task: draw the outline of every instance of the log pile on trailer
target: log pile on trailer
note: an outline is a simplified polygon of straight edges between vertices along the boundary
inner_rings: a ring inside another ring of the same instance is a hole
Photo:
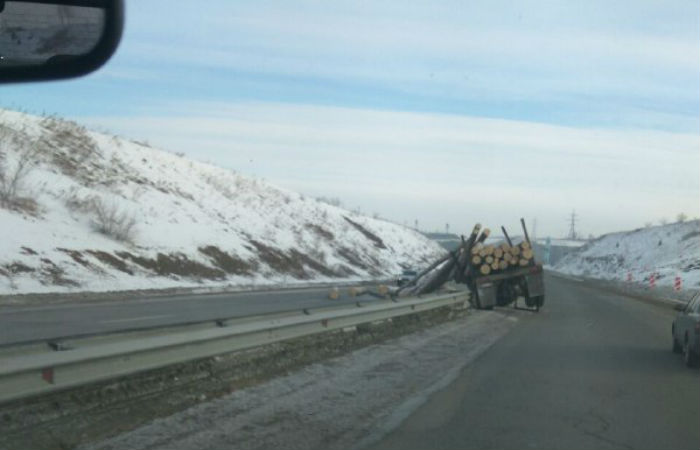
[[[484,275],[501,272],[513,267],[524,267],[533,264],[534,260],[534,254],[530,246],[527,242],[523,242],[517,245],[512,245],[505,243],[498,245],[484,245],[474,246],[471,250],[471,265],[479,270],[480,273]]]
[[[476,224],[467,240],[462,235],[462,241],[460,246],[429,266],[410,281],[395,291],[393,296],[402,296],[421,295],[433,292],[449,281],[466,284],[478,299],[479,285],[487,285],[486,281],[493,280],[498,291],[494,296],[500,297],[499,304],[515,301],[521,293],[528,300],[528,281],[540,284],[537,289],[538,305],[543,301],[543,288],[541,288],[541,276],[542,268],[536,264],[532,245],[523,219],[520,219],[525,238],[522,242],[514,244],[504,227],[500,227],[504,237],[504,241],[488,245],[487,240],[491,234],[490,228],[482,228],[480,224]],[[532,274],[536,274],[539,278],[535,281]]]

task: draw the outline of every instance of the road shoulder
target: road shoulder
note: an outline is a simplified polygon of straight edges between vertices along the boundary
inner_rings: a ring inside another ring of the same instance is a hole
[[[159,447],[175,449],[202,448],[224,448],[255,449],[259,448],[340,449],[369,444],[381,438],[428,399],[432,394],[450,384],[463,369],[510,330],[518,320],[504,313],[478,311],[460,319],[356,351],[346,355],[309,366],[261,385],[241,390],[219,399],[200,405],[103,442],[89,446],[83,449],[131,448],[136,449]]]

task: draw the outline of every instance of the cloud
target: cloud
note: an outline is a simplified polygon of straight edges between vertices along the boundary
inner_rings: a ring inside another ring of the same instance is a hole
[[[540,228],[555,234],[565,232],[565,221],[554,222],[554,217],[564,217],[572,207],[588,219],[591,232],[634,227],[661,216],[674,217],[680,210],[696,216],[700,198],[700,156],[697,151],[700,139],[696,134],[643,130],[618,130],[558,126],[540,123],[440,114],[252,102],[168,104],[154,107],[154,111],[169,110],[167,117],[145,110],[136,117],[79,118],[137,138],[147,138],[156,145],[247,173],[252,173],[312,195],[338,196],[365,209],[388,214],[397,221],[421,216],[423,223],[466,222],[469,216],[506,220],[509,210],[541,218]]]
[[[410,222],[417,218],[436,227],[474,222],[505,223],[521,215],[538,217],[540,230],[562,234],[566,231],[565,215],[574,207],[591,233],[631,227],[682,211],[698,215],[700,106],[700,2],[622,1],[553,2],[546,0],[400,2],[381,0],[302,0],[298,2],[210,0],[206,3],[153,0],[129,3],[126,35],[115,59],[94,76],[75,82],[2,88],[3,102],[67,115],[215,163],[260,176],[313,195],[334,195],[344,198],[348,204]]]
[[[137,58],[165,63],[228,69],[259,73],[396,82],[436,82],[435,75],[458,75],[453,81],[464,83],[464,75],[509,70],[512,76],[548,73],[544,81],[561,83],[576,71],[575,81],[586,86],[586,81],[618,89],[629,87],[630,71],[634,69],[666,74],[688,71],[697,76],[700,65],[697,55],[700,43],[680,36],[651,36],[639,30],[623,33],[592,29],[529,29],[521,27],[480,26],[476,27],[444,22],[444,17],[433,21],[421,19],[398,23],[394,17],[359,16],[350,22],[335,15],[318,17],[297,12],[284,17],[214,18],[206,23],[205,31],[194,36],[187,33],[131,43],[129,53]],[[582,79],[581,74],[592,78]]]
[[[542,1],[446,2],[358,2],[354,1],[249,2],[209,1],[206,6],[187,3],[174,8],[166,1],[137,2],[129,8],[126,37],[116,59],[103,72],[104,78],[121,78],[123,82],[108,88],[118,90],[112,105],[126,112],[137,101],[159,103],[168,98],[188,102],[207,99],[278,101],[455,113],[598,127],[646,127],[682,131],[699,131],[697,113],[700,103],[700,42],[697,38],[699,7],[691,2],[586,2],[575,5]],[[152,21],[166,10],[168,20]],[[128,90],[141,88],[137,100]]]

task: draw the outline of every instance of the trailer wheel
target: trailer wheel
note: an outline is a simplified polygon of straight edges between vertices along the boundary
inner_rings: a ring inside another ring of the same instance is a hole
[[[493,309],[493,305],[486,306],[482,305],[482,304],[479,297],[478,290],[474,289],[473,300],[473,304],[477,309],[482,310],[491,310]]]
[[[498,285],[497,290],[497,304],[500,306],[504,306],[514,302],[517,298],[517,292],[515,287],[508,280],[504,280]]]
[[[474,303],[477,309],[482,309],[478,293],[478,290],[475,289],[473,292],[474,292],[473,296],[474,300]]]
[[[530,301],[529,303],[533,306],[534,306],[537,311],[543,306],[544,302],[544,296],[542,295],[543,296],[530,297]]]

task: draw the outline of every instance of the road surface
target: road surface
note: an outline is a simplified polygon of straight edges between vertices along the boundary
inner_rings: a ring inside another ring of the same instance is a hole
[[[685,368],[679,355],[671,353],[670,325],[675,313],[667,307],[601,291],[587,284],[546,275],[547,301],[539,314],[505,308],[490,312],[479,312],[433,328],[352,353],[231,394],[100,443],[93,448],[292,448],[396,450],[428,449],[696,449],[700,448],[700,392],[699,371]],[[0,315],[0,334],[17,338],[116,327],[151,325],[185,317],[193,320],[328,304],[326,289],[139,300],[120,304],[4,310]]]
[[[353,304],[359,300],[344,294],[337,300],[329,300],[330,287],[317,288],[291,289],[267,291],[196,295],[180,295],[151,298],[139,298],[107,303],[66,304],[41,307],[0,307],[0,346],[25,342],[46,340],[79,335],[121,331],[212,320],[314,308],[330,307],[341,304]],[[373,297],[363,296],[361,300],[365,302],[373,301]]]
[[[698,370],[685,369],[679,356],[671,352],[670,326],[675,313],[668,308],[600,291],[578,282],[547,276],[548,295],[544,310],[521,319],[513,330],[464,370],[450,386],[433,395],[394,430],[369,448],[376,450],[449,449],[699,449],[700,445],[700,385]]]

